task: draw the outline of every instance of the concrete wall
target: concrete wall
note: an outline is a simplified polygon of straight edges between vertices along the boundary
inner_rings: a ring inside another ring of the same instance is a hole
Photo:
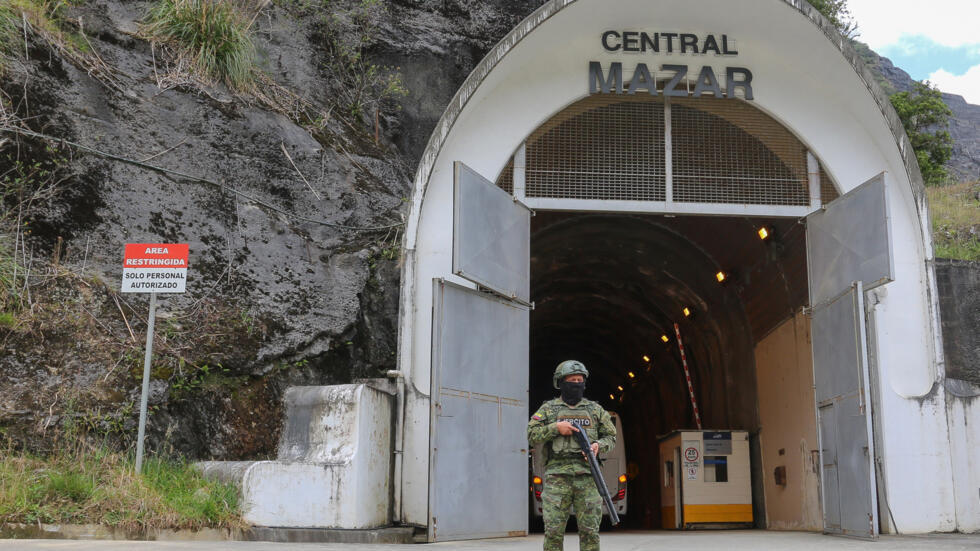
[[[766,526],[778,530],[808,530],[819,531],[822,527],[818,476],[819,452],[816,430],[809,318],[799,313],[761,340],[756,348],[756,368],[761,428],[760,439],[766,510]],[[786,484],[777,486],[774,471],[778,467],[785,467]]]

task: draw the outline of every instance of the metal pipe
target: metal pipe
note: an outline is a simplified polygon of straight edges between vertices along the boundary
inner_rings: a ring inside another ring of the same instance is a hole
[[[156,293],[150,293],[150,301],[143,375],[141,395],[140,412],[137,444],[136,463],[136,472],[141,473],[144,451],[144,444],[146,421],[148,405],[148,392],[152,354],[156,303]]]
[[[403,494],[402,488],[403,470],[404,424],[405,380],[403,372],[398,370],[389,370],[386,374],[388,378],[396,379],[396,420],[394,450],[393,499],[394,520],[400,522],[404,519],[402,510]]]

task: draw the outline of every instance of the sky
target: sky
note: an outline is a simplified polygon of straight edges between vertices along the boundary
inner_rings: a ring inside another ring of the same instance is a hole
[[[916,80],[928,80],[944,92],[961,95],[970,103],[980,105],[980,0],[848,0],[848,7],[858,26],[858,39],[908,73]]]

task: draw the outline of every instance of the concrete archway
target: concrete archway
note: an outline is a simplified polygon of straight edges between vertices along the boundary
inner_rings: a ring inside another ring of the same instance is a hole
[[[876,356],[880,374],[874,390],[879,397],[878,434],[883,452],[882,485],[894,523],[905,533],[955,529],[954,476],[970,477],[969,473],[956,473],[947,455],[934,450],[949,450],[941,377],[929,234],[921,181],[911,148],[890,105],[853,52],[812,7],[802,1],[772,0],[736,4],[719,0],[624,0],[612,4],[598,0],[554,0],[544,5],[505,37],[467,79],[439,122],[419,165],[405,239],[400,321],[399,365],[409,381],[405,412],[406,430],[399,518],[406,524],[427,525],[429,396],[431,351],[431,282],[435,277],[473,286],[452,273],[452,165],[460,160],[486,176],[497,175],[521,142],[542,123],[589,94],[589,62],[664,65],[714,66],[722,74],[729,65],[750,69],[753,75],[753,104],[807,143],[845,193],[884,170],[894,182],[888,193],[895,246],[895,280],[876,296],[875,323],[878,338]],[[609,30],[681,32],[726,35],[735,54],[721,57],[679,52],[642,53],[610,52],[601,45],[602,33]]]

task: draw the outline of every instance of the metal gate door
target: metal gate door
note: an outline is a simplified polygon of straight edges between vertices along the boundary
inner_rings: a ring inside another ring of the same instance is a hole
[[[884,173],[834,201],[807,218],[807,240],[814,378],[821,466],[821,484],[825,532],[874,539],[878,534],[877,501],[866,332],[864,309],[864,290],[893,280],[886,179]]]
[[[483,290],[474,290],[438,279],[434,282],[433,333],[430,432],[429,512],[428,538],[429,542],[522,535],[527,533],[528,489],[528,461],[526,431],[528,416],[529,244],[530,232],[530,211],[507,194],[465,166],[457,162],[454,214],[454,273],[479,284]]]
[[[861,282],[857,282],[837,298],[815,310],[811,326],[813,349],[815,389],[820,435],[824,521],[825,532],[871,538],[877,537],[877,511],[873,440],[871,436],[871,417],[869,379],[864,318],[863,289]]]

